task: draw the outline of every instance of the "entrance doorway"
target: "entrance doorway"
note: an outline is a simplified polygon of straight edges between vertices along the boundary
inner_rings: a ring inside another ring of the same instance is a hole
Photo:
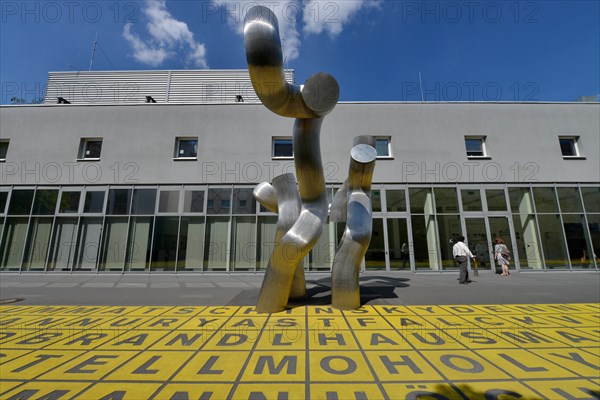
[[[511,258],[510,269],[516,269],[519,262],[514,262],[517,253],[513,245],[513,237],[508,217],[506,216],[483,216],[481,217],[468,217],[464,218],[467,244],[474,255],[476,255],[478,268],[484,270],[490,270],[501,271],[501,267],[494,261],[494,241],[497,237],[503,239],[511,254]]]

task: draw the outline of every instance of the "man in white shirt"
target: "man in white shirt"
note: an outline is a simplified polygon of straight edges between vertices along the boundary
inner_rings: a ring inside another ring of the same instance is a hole
[[[468,258],[474,259],[475,257],[471,252],[464,242],[464,236],[457,236],[457,240],[453,247],[453,256],[455,260],[459,263],[459,284],[466,284],[472,282],[469,278],[468,273],[467,262]]]

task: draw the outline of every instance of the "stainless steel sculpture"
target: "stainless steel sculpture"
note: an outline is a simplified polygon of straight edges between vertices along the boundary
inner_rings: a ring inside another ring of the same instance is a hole
[[[360,308],[359,272],[361,264],[370,242],[372,231],[372,223],[371,184],[376,159],[375,138],[371,136],[360,136],[354,139],[354,146],[351,151],[351,158],[348,178],[337,192],[332,204],[331,217],[331,222],[339,222],[346,221],[346,227],[332,266],[332,305],[336,308],[350,310]]]
[[[279,213],[274,250],[269,261],[256,307],[257,312],[276,312],[284,310],[290,298],[294,299],[306,296],[303,260],[318,240],[323,230],[328,214],[328,205],[320,149],[320,131],[324,116],[333,110],[339,97],[339,87],[336,80],[328,73],[318,73],[310,77],[303,86],[291,85],[284,80],[282,51],[277,18],[271,10],[262,6],[255,6],[248,11],[244,25],[244,39],[249,72],[254,89],[264,105],[273,112],[282,116],[296,118],[293,134],[294,157],[298,182],[297,188],[291,173],[273,179],[273,184],[261,183],[255,188],[254,197],[268,209]],[[371,144],[357,143],[351,152],[352,158],[347,188],[348,204],[341,206],[339,212],[347,209],[349,216],[356,208],[359,213],[350,215],[342,246],[348,254],[339,258],[336,276],[344,282],[359,265],[369,243],[371,229],[369,192],[374,162],[374,149]],[[357,272],[355,285],[336,285],[334,291],[341,293],[335,298],[343,298],[351,287],[356,289],[352,297],[359,296]],[[347,307],[356,302],[340,301],[340,305]]]

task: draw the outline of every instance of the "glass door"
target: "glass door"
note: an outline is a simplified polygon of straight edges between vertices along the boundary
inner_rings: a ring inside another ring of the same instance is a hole
[[[388,250],[387,252],[389,259],[388,263],[391,270],[397,270],[406,269],[410,270],[411,264],[409,250],[409,242],[406,218],[387,218],[387,238]]]
[[[495,269],[497,273],[501,271],[501,267],[497,265],[494,259],[494,242],[496,238],[501,238],[505,243],[511,253],[510,269],[516,269],[518,264],[515,260],[520,253],[515,248],[513,244],[513,237],[509,220],[507,216],[481,216],[477,217],[465,217],[466,243],[471,251],[476,257],[476,268],[483,270]]]
[[[76,252],[75,270],[90,271],[95,271],[100,247],[100,241],[102,230],[102,217],[83,217],[80,223],[78,244]]]
[[[374,218],[373,220],[371,240],[365,256],[365,266],[366,270],[386,270],[385,249],[383,218]]]
[[[511,259],[509,265],[509,269],[513,270],[516,269],[516,260],[518,260],[517,253],[514,248],[510,228],[508,217],[488,217],[491,239],[491,262],[495,264],[494,255],[494,243],[496,238],[501,238],[505,243],[511,254]],[[500,266],[496,264],[496,270],[497,272],[501,270]]]
[[[465,218],[466,238],[466,243],[471,251],[476,257],[475,265],[472,264],[472,268],[477,268],[483,270],[490,269],[493,263],[490,251],[490,247],[491,243],[487,231],[484,217],[480,217],[476,218]]]

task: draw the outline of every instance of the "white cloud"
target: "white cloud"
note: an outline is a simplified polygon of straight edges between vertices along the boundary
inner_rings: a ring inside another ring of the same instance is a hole
[[[195,67],[208,68],[206,60],[206,50],[204,44],[195,40],[194,35],[189,29],[187,24],[174,18],[166,8],[166,0],[145,0],[143,11],[148,20],[146,27],[150,39],[143,40],[131,31],[132,25],[129,23],[124,26],[123,36],[132,47],[134,58],[140,62],[154,67],[159,65],[167,59],[175,56],[180,49],[186,50],[186,61]]]
[[[307,34],[319,34],[324,31],[328,32],[330,37],[336,37],[342,32],[344,28],[360,9],[365,8],[380,7],[381,0],[347,0],[333,1],[309,0],[304,3],[303,12],[304,32]]]
[[[243,26],[245,15],[252,6],[258,5],[262,5],[274,11],[278,19],[280,35],[283,46],[283,56],[286,61],[290,61],[298,58],[301,44],[300,35],[296,27],[297,20],[300,18],[300,13],[302,8],[298,0],[289,0],[285,2],[261,1],[250,1],[246,2],[235,0],[212,0],[213,4],[220,8],[217,18],[226,19],[228,24],[239,34],[243,34]]]

